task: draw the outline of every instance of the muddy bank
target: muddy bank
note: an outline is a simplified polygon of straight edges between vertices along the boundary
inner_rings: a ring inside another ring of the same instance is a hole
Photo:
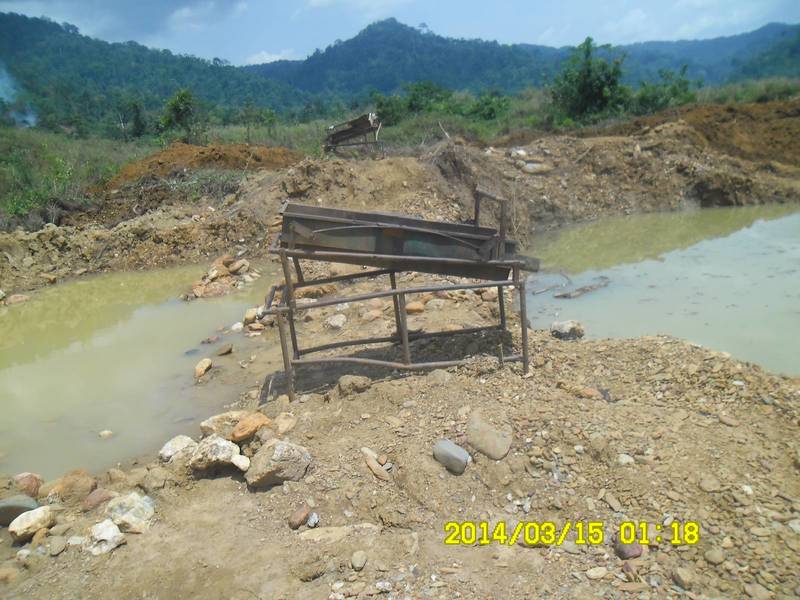
[[[800,559],[798,452],[800,380],[772,375],[755,366],[665,336],[628,340],[557,340],[546,331],[532,332],[533,372],[523,377],[517,365],[498,366],[495,340],[475,338],[412,344],[415,355],[483,354],[464,367],[405,377],[367,370],[352,378],[327,367],[301,372],[299,399],[291,405],[281,391],[279,356],[259,356],[242,369],[240,343],[274,348],[277,336],[269,318],[249,324],[233,339],[234,359],[212,356],[210,369],[199,374],[199,385],[227,397],[232,411],[164,447],[160,458],[100,475],[78,473],[41,485],[32,495],[50,509],[31,539],[12,544],[7,528],[0,535],[0,590],[12,598],[182,596],[244,598],[445,597],[525,597],[533,589],[552,598],[615,597],[624,592],[655,598],[682,591],[701,597],[789,597],[797,591]],[[504,522],[512,532],[519,521],[602,521],[605,539],[597,545],[576,544],[573,530],[560,545],[506,543],[443,545],[445,521]],[[332,305],[299,324],[298,336],[319,342],[387,333],[390,302],[370,302],[340,310]],[[472,291],[415,297],[410,327],[424,329],[470,326],[496,319],[492,298]],[[640,521],[669,528],[672,522],[698,522],[699,542],[673,545],[667,535],[649,544],[615,544],[613,537],[623,521]],[[455,475],[432,455],[435,443],[446,438],[465,452],[464,474]],[[33,490],[31,477],[3,483],[2,497]],[[274,381],[262,407],[258,388],[239,393],[257,381]],[[356,293],[370,282],[363,283],[328,293]],[[501,342],[519,347],[517,334]]]
[[[50,225],[37,232],[0,234],[0,282],[7,295],[89,272],[138,269],[203,260],[225,252],[248,252],[251,259],[264,255],[269,228],[282,202],[292,200],[364,210],[391,210],[439,220],[467,221],[472,215],[473,190],[478,186],[512,201],[513,234],[524,243],[531,232],[609,215],[681,209],[690,206],[724,206],[771,202],[796,202],[800,196],[800,167],[786,157],[795,156],[791,132],[800,120],[793,105],[739,105],[729,110],[704,107],[662,115],[612,131],[582,136],[546,136],[520,147],[477,148],[457,140],[437,146],[420,157],[391,157],[380,160],[306,159],[289,167],[298,157],[282,149],[230,146],[201,148],[178,145],[124,169],[96,212],[70,215],[62,228]],[[227,176],[200,176],[210,166]],[[231,178],[232,169],[256,171]],[[496,216],[485,210],[487,224]]]

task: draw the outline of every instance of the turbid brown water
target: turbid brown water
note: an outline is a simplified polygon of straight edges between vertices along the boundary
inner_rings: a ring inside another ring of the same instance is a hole
[[[25,304],[0,308],[0,411],[0,472],[37,471],[50,478],[74,467],[100,469],[158,447],[171,435],[186,430],[189,421],[205,418],[220,408],[222,400],[194,395],[193,367],[200,358],[213,353],[214,345],[200,345],[200,340],[241,319],[245,309],[258,303],[267,284],[265,277],[235,296],[186,303],[176,299],[203,270],[196,267],[103,275],[52,287],[38,292]],[[97,436],[102,429],[115,432],[109,441]]]
[[[552,272],[538,275],[529,284],[529,310],[534,328],[548,327],[553,320],[575,319],[583,322],[590,337],[631,337],[661,333],[674,335],[761,365],[774,371],[800,375],[800,213],[797,206],[775,206],[711,209],[680,213],[653,214],[607,219],[538,238],[533,253],[543,259],[544,270]],[[567,274],[574,283],[568,289],[609,280],[608,286],[574,299],[558,299],[553,296],[562,288],[535,295],[535,291],[566,282],[555,270]]]

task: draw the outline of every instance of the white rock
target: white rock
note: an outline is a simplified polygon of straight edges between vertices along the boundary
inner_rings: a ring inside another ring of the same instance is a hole
[[[204,471],[216,467],[221,467],[233,465],[243,471],[250,467],[249,460],[245,462],[240,459],[233,460],[240,455],[240,449],[236,444],[227,440],[216,434],[213,434],[208,437],[203,439],[197,446],[192,455],[189,461],[189,467],[196,471]]]
[[[564,321],[557,321],[552,323],[550,329],[551,335],[559,339],[568,340],[582,338],[585,333],[583,326],[580,322],[573,320],[568,320]]]
[[[244,324],[241,322],[235,322],[231,327],[231,331],[234,332],[240,332],[244,329]]]
[[[184,435],[178,435],[166,442],[159,452],[159,456],[162,461],[168,462],[177,455],[182,453],[187,454],[193,452],[197,445],[197,444],[191,437]]]
[[[268,487],[281,484],[285,481],[298,481],[304,477],[312,460],[311,455],[306,448],[290,442],[273,440],[263,445],[253,457],[245,478],[251,487]]]
[[[343,328],[347,321],[346,315],[338,313],[329,317],[325,322],[325,323],[328,328],[337,330]]]
[[[16,542],[23,542],[29,540],[39,529],[52,527],[55,522],[55,514],[53,510],[50,506],[42,506],[40,507],[23,513],[18,516],[9,524],[8,529],[13,541]]]
[[[98,436],[102,439],[109,439],[114,436],[114,432],[110,430],[103,430],[99,432]]]
[[[620,453],[618,457],[618,461],[619,465],[624,466],[634,464],[635,462],[634,458],[628,454],[624,453]]]
[[[107,553],[126,542],[125,538],[116,524],[111,519],[107,519],[91,527],[90,535],[91,544],[89,550],[94,555],[98,555]]]
[[[106,505],[105,513],[123,531],[134,533],[141,533],[149,528],[150,522],[154,514],[154,501],[149,497],[135,492],[126,495],[113,498]]]
[[[238,468],[243,472],[245,472],[249,469],[250,463],[250,459],[246,456],[240,454],[232,457],[231,462]]]
[[[72,536],[67,539],[67,544],[70,546],[82,546],[86,542],[86,538],[82,536]]]
[[[250,411],[236,410],[215,415],[200,423],[200,428],[201,432],[204,437],[216,434],[224,438],[229,437],[240,420],[252,413]]]

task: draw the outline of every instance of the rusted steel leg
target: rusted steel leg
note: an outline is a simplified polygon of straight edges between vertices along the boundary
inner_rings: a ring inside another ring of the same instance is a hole
[[[515,286],[519,293],[519,301],[521,328],[523,374],[527,374],[529,370],[528,327],[526,303],[525,280],[520,278],[520,271],[519,267],[514,267],[514,274]]]
[[[404,361],[407,365],[411,364],[408,330],[406,316],[405,294],[398,294],[399,316],[400,314],[399,330],[402,342],[404,357]]]
[[[504,290],[503,286],[497,286],[499,308],[500,324],[503,329],[507,328],[506,327],[506,318],[504,296]]]
[[[396,333],[399,337],[400,333],[400,319],[401,321],[398,295],[392,295],[394,309],[395,321]],[[394,271],[389,273],[391,287],[393,290],[397,289],[396,275]]]
[[[288,314],[289,328],[293,352],[293,357],[296,359],[300,358],[294,321],[295,304],[294,289],[291,271],[286,254],[283,250],[280,255],[285,282],[286,298],[286,304],[288,307]]]
[[[297,274],[298,282],[302,283],[305,281],[304,278],[300,264],[299,258],[295,257],[292,258],[296,273]]]
[[[284,313],[280,310],[275,314],[278,327],[283,359],[285,376],[287,381],[287,389],[290,402],[295,401],[294,380],[294,375],[288,348],[286,326]]]

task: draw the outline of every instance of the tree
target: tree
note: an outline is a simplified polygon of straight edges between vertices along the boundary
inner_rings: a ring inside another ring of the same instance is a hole
[[[635,94],[633,101],[633,111],[637,114],[646,114],[656,112],[674,106],[678,106],[696,101],[696,96],[691,90],[692,82],[686,78],[687,67],[685,64],[677,74],[671,70],[663,69],[659,71],[660,81],[653,83],[643,81]]]
[[[177,127],[183,129],[185,134],[184,141],[188,141],[191,135],[196,109],[196,103],[193,95],[189,89],[181,89],[174,94],[166,103],[164,111],[160,123],[162,129],[167,130]]]
[[[624,56],[608,60],[596,56],[597,49],[610,50],[609,46],[596,46],[590,36],[576,48],[564,68],[555,78],[549,89],[554,105],[569,117],[579,119],[592,115],[615,112],[625,109],[630,100],[631,90],[621,83]]]
[[[146,131],[146,123],[141,104],[137,101],[133,101],[130,106],[131,118],[131,135],[136,138],[141,137]]]

